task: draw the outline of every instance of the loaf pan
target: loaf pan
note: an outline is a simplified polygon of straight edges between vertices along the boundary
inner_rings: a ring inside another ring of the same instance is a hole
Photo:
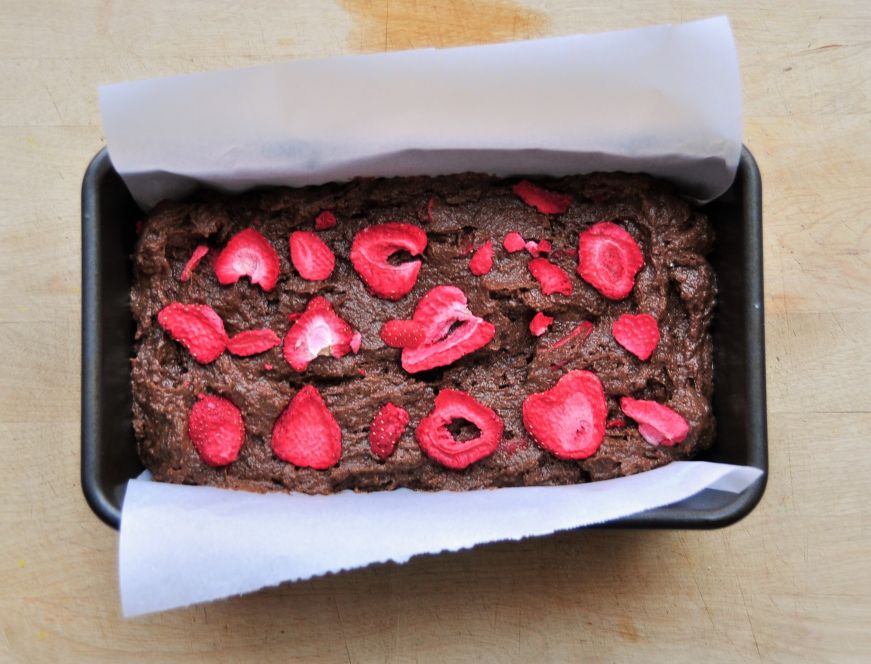
[[[113,166],[105,147],[96,155],[85,172],[82,191],[82,392],[81,479],[84,496],[95,514],[107,524],[118,529],[126,482],[142,472],[133,432],[130,370],[134,329],[129,299],[133,279],[131,258],[136,238],[136,223],[143,215]],[[719,295],[712,327],[714,346],[714,389],[713,408],[717,423],[716,443],[701,459],[758,467],[767,474],[767,447],[763,300],[761,180],[756,162],[745,146],[742,153],[736,178],[729,191],[704,207],[716,231],[716,244],[709,258],[717,274]],[[640,528],[715,528],[731,524],[748,514],[761,499],[766,483],[766,474],[741,494],[707,490],[684,501],[617,520],[599,527]]]

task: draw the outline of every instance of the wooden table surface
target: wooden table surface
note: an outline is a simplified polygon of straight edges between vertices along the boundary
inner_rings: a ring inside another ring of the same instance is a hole
[[[237,599],[128,621],[119,617],[116,534],[91,515],[79,486],[80,239],[79,187],[86,163],[103,144],[95,87],[104,82],[338,54],[429,46],[445,46],[604,30],[702,18],[713,11],[706,2],[609,2],[477,0],[388,0],[207,2],[202,0],[100,1],[5,0],[0,9],[0,521],[0,661],[160,662],[485,660],[556,661],[581,658],[598,661],[869,661],[871,640],[871,400],[867,382],[871,367],[871,231],[871,2],[718,2],[732,20],[742,65],[746,138],[763,171],[768,380],[771,469],[767,492],[759,508],[736,526],[713,532],[589,532],[509,544],[287,585]]]

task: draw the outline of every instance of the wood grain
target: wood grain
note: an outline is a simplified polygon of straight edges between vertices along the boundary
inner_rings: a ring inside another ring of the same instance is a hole
[[[484,42],[691,20],[712,12],[706,2],[609,2],[474,0],[388,0],[209,2],[64,2],[7,0],[0,7],[0,302],[0,660],[29,662],[433,661],[456,660],[566,661],[867,661],[871,646],[871,481],[871,408],[867,387],[871,330],[871,75],[871,6],[866,2],[720,2],[732,20],[742,64],[747,142],[760,162],[764,181],[767,338],[771,475],[766,497],[748,519],[716,532],[591,532],[486,547],[454,555],[419,559],[281,587],[219,603],[128,621],[119,618],[116,534],[97,521],[82,500],[78,478],[80,305],[79,187],[85,164],[102,144],[95,86],[110,81],[356,52]]]

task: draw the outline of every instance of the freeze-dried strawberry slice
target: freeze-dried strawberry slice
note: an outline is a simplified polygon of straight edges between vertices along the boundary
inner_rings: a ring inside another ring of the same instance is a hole
[[[362,341],[362,334],[358,331],[354,331],[350,341],[350,346],[351,350],[355,355],[359,353],[361,347]]]
[[[393,454],[396,444],[410,421],[409,413],[405,409],[388,402],[376,414],[370,426],[369,435],[370,446],[373,453],[384,461]]]
[[[351,344],[354,332],[350,325],[335,313],[329,301],[319,295],[310,300],[305,310],[290,329],[284,339],[283,356],[297,373],[305,371],[309,363],[320,355],[330,355],[335,358],[340,358],[351,352]]]
[[[342,452],[340,427],[324,402],[318,390],[310,385],[305,385],[294,397],[275,423],[272,433],[272,448],[277,457],[298,467],[308,467],[321,470],[329,468],[337,464]]]
[[[224,352],[227,342],[227,336],[220,316],[209,305],[193,304],[185,304],[174,302],[161,309],[157,316],[158,323],[177,341],[184,345],[195,359],[202,364],[207,364],[215,360]]]
[[[310,281],[321,281],[327,279],[332,273],[335,266],[335,256],[326,244],[314,233],[306,231],[296,231],[291,234],[289,240],[291,261],[294,267],[303,279]]]
[[[265,352],[281,344],[281,340],[277,334],[270,329],[256,329],[239,332],[227,341],[227,350],[232,354],[239,356],[249,356]]]
[[[427,221],[432,224],[433,221],[433,211],[436,200],[433,196],[428,200],[426,208],[427,216]]]
[[[505,235],[503,242],[503,248],[510,253],[515,253],[523,250],[526,246],[526,242],[520,233],[516,231],[512,231]]]
[[[526,250],[531,254],[533,258],[537,258],[544,254],[550,254],[553,248],[552,244],[549,240],[545,239],[538,242],[531,240],[526,242],[525,245]]]
[[[525,428],[539,445],[561,459],[582,459],[593,455],[603,442],[607,407],[602,384],[596,375],[588,371],[574,370],[562,376],[554,386],[544,392],[529,395],[522,404],[522,415]]]
[[[498,446],[503,434],[503,422],[496,412],[464,392],[451,389],[442,389],[435,399],[435,408],[421,420],[415,432],[416,438],[423,452],[436,461],[449,468],[459,470],[492,454]],[[449,428],[453,422],[470,422],[479,432],[478,436],[465,440],[457,440]]]
[[[553,322],[554,318],[541,312],[537,312],[530,322],[529,327],[531,333],[537,337],[542,335],[546,332],[548,328]]]
[[[193,251],[191,256],[185,264],[179,277],[180,281],[185,282],[189,280],[193,271],[208,252],[210,248],[206,245],[198,245]]]
[[[391,222],[367,227],[359,231],[353,239],[350,256],[353,267],[367,287],[377,296],[390,300],[399,300],[413,288],[422,264],[420,260],[405,262],[395,266],[387,260],[396,252],[404,251],[413,256],[421,256],[427,245],[427,235],[421,228],[410,224],[395,222]]]
[[[335,227],[337,224],[337,219],[334,213],[329,210],[324,210],[317,215],[314,224],[315,230],[321,231],[322,230],[326,230]]]
[[[643,267],[644,259],[641,249],[636,241],[625,229],[611,222],[599,222],[580,234],[579,240],[577,273],[603,295],[613,300],[623,299],[633,290],[636,273]]]
[[[437,286],[426,293],[418,304],[411,319],[424,326],[425,334],[423,343],[418,348],[405,348],[402,353],[402,366],[408,373],[414,373],[448,365],[464,356],[481,348],[490,342],[495,334],[495,327],[484,319],[476,316],[468,309],[466,296],[459,288],[452,286]]]
[[[522,199],[525,203],[536,208],[539,212],[547,214],[562,214],[568,209],[572,201],[572,196],[568,194],[564,194],[547,190],[540,187],[526,180],[522,180],[514,185],[512,189],[516,195]]]
[[[486,274],[491,270],[493,263],[493,258],[494,254],[492,241],[488,240],[475,251],[469,263],[469,268],[472,273],[477,276],[482,276]]]
[[[380,332],[380,337],[385,344],[394,348],[417,348],[422,344],[425,338],[425,328],[421,323],[413,320],[390,320],[385,323]]]
[[[569,296],[573,293],[573,286],[567,273],[561,268],[548,260],[544,258],[534,258],[528,262],[528,268],[533,277],[538,281],[543,294],[548,295],[558,293]]]
[[[670,408],[652,400],[639,400],[629,397],[621,397],[620,404],[623,412],[638,423],[638,431],[647,442],[653,445],[672,446],[685,440],[689,431],[689,424],[685,418]]]
[[[252,227],[241,231],[231,238],[214,262],[214,268],[217,279],[223,286],[235,283],[243,276],[249,277],[252,283],[260,285],[264,291],[269,292],[274,288],[278,280],[280,265],[278,254],[275,249],[263,235]]]
[[[188,434],[202,460],[207,464],[214,467],[225,465],[236,460],[245,439],[245,431],[242,417],[238,408],[230,401],[221,397],[200,395],[190,412],[188,426]]]
[[[629,314],[624,314],[612,324],[612,334],[617,342],[641,360],[647,360],[656,348],[660,338],[660,334],[656,319],[648,314],[633,315]]]
[[[583,321],[576,326],[566,335],[557,341],[542,350],[546,352],[555,350],[567,344],[575,338],[582,337],[582,342],[592,332],[593,326],[591,322],[587,321]]]

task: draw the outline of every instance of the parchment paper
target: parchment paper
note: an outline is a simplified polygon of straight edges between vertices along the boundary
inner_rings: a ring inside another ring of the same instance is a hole
[[[231,71],[222,71],[116,84],[100,88],[100,103],[111,160],[140,204],[148,208],[164,198],[183,196],[200,182],[235,192],[259,184],[310,185],[362,176],[435,175],[466,171],[555,176],[599,170],[643,171],[676,181],[689,196],[708,201],[726,190],[733,179],[741,148],[740,85],[735,47],[727,20],[722,17],[676,26],[657,26],[629,31],[440,50],[433,49],[295,62]]]
[[[600,170],[643,171],[676,181],[688,196],[707,201],[726,190],[734,177],[741,146],[740,90],[735,47],[725,17],[687,24],[490,46],[347,57],[116,84],[99,89],[109,156],[140,204],[147,208],[168,197],[181,197],[201,183],[232,191],[265,184],[307,185],[359,176],[383,176],[481,171],[502,175],[559,175]],[[679,501],[709,487],[739,493],[763,474],[757,469],[698,462],[681,462],[638,476],[584,485],[433,493],[405,491],[317,496],[251,493],[132,480],[123,507],[120,546],[120,582],[124,615],[132,616],[251,591],[260,587],[390,560],[402,563],[413,555],[451,551],[502,539],[516,539],[601,522]]]
[[[763,475],[760,469],[704,462],[674,462],[664,467],[634,476],[574,486],[510,488],[465,492],[418,492],[406,490],[360,494],[345,492],[328,496],[263,494],[136,480],[129,481],[123,509],[120,543],[120,587],[124,615],[133,616],[247,592],[268,586],[387,561],[402,563],[419,554],[454,551],[487,542],[519,539],[602,522],[682,500],[706,488],[739,493]]]

